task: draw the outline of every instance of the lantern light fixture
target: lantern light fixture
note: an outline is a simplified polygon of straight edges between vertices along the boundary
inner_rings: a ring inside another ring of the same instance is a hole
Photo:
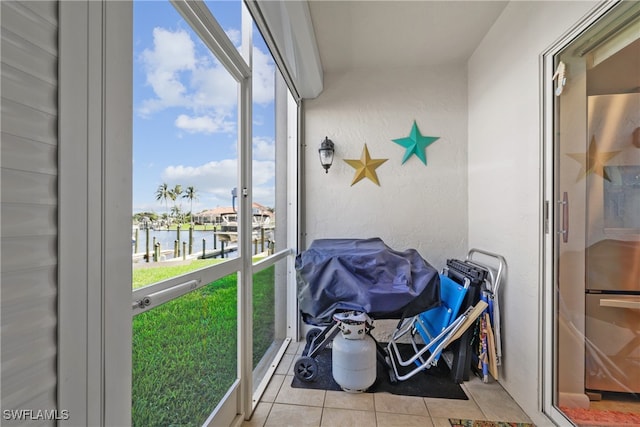
[[[327,173],[332,164],[334,156],[334,143],[327,137],[323,140],[319,149],[319,156],[321,165],[325,169],[325,173]]]

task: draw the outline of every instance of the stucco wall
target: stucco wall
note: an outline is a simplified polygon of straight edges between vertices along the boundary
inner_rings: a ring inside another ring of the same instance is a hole
[[[396,250],[415,248],[437,269],[444,267],[447,258],[465,256],[467,248],[467,114],[466,69],[461,65],[437,69],[407,68],[327,73],[324,78],[324,90],[318,98],[305,101],[305,151],[306,243],[318,238],[379,237]],[[426,149],[427,167],[415,155],[402,164],[405,149],[391,140],[408,136],[415,119],[423,136],[441,137]],[[343,159],[360,159],[365,142],[372,158],[389,159],[376,170],[380,187],[367,178],[351,186],[355,171]],[[326,135],[336,143],[335,159],[329,173],[325,174],[318,160],[318,147]]]
[[[539,344],[539,306],[541,286],[539,253],[541,245],[541,194],[540,175],[542,170],[541,135],[540,55],[586,14],[594,6],[595,2],[510,2],[470,59],[468,68],[469,144],[468,150],[469,246],[482,248],[502,254],[508,262],[508,274],[501,303],[503,322],[503,386],[539,425],[549,424],[538,413],[539,354],[542,350]]]

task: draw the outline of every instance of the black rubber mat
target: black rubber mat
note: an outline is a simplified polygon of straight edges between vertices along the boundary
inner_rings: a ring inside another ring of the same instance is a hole
[[[466,400],[469,400],[463,389],[451,378],[450,371],[445,361],[441,359],[437,366],[420,372],[407,380],[391,383],[388,369],[384,363],[378,360],[376,382],[366,391],[371,393],[386,392],[399,395]],[[340,391],[341,387],[334,381],[332,374],[332,348],[324,348],[315,359],[318,365],[318,376],[314,381],[308,382],[300,380],[294,376],[291,386],[297,388],[319,389]],[[404,358],[411,354],[413,348],[408,344],[399,344],[399,349]]]

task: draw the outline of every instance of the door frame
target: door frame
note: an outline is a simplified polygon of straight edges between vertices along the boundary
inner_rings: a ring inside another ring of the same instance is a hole
[[[559,426],[574,426],[571,422],[554,404],[557,364],[556,357],[558,332],[557,325],[558,319],[556,315],[558,300],[556,289],[556,280],[558,276],[557,245],[562,224],[558,221],[560,194],[556,194],[555,185],[555,160],[554,131],[555,119],[554,98],[555,82],[552,78],[555,72],[554,63],[555,56],[593,25],[622,2],[621,0],[600,3],[540,55],[539,63],[541,99],[541,119],[542,123],[541,142],[541,157],[543,161],[540,185],[542,189],[541,212],[542,223],[541,251],[540,255],[541,263],[542,291],[540,295],[540,344],[541,354],[539,358],[539,401],[542,412]]]

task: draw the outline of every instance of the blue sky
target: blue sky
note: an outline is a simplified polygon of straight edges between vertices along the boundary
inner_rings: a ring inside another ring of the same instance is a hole
[[[199,199],[193,203],[193,211],[231,205],[231,189],[237,185],[237,83],[220,64],[169,2],[161,1],[134,1],[133,85],[133,212],[148,211],[164,213],[166,209],[164,203],[156,201],[155,193],[159,185],[166,182],[171,188],[179,183],[183,188],[195,186]],[[275,166],[273,92],[275,65],[262,39],[254,26],[253,44],[254,78],[253,89],[253,165],[254,201],[273,207]],[[241,2],[237,0],[206,2],[213,14],[235,45],[239,48],[241,39]],[[182,203],[183,211],[188,212],[191,204],[185,199]]]

